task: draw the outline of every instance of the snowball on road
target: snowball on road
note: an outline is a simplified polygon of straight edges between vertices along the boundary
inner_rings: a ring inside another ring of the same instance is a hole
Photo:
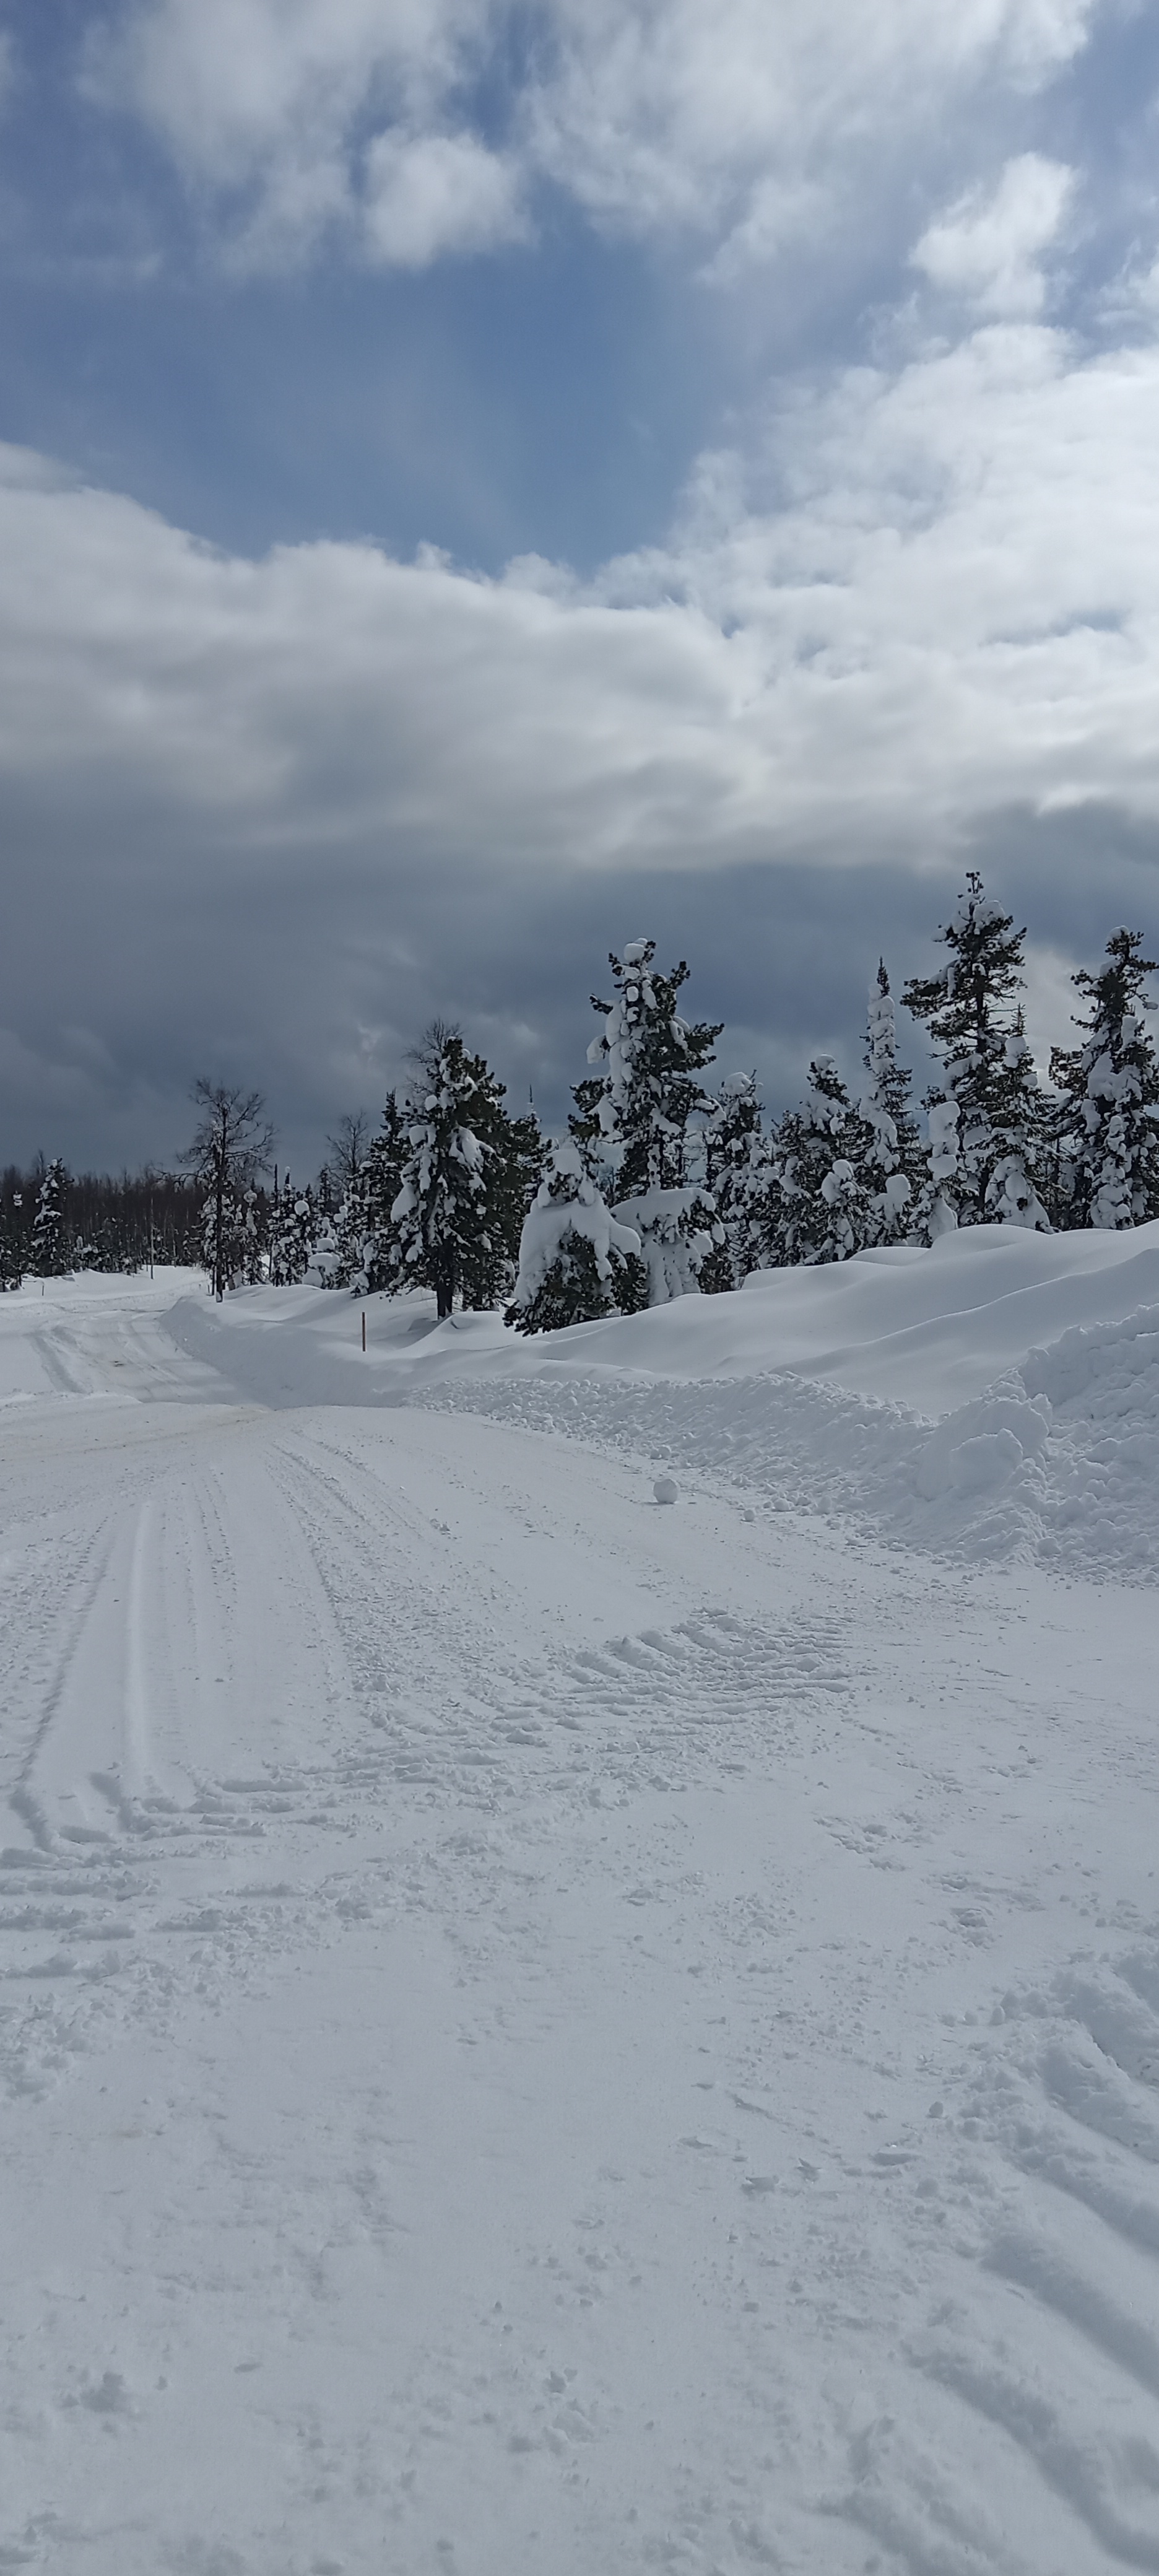
[[[214,1310],[194,1278],[57,1282],[0,1299],[0,1588],[6,1809],[0,1856],[0,2116],[7,2224],[0,2239],[0,2563],[97,2576],[318,2576],[323,2569],[571,2576],[667,2566],[706,2576],[770,2567],[833,2576],[1067,2576],[1159,2564],[1159,1998],[1153,1589],[1159,1561],[1159,1230],[1047,1242],[986,1229],[929,1253],[756,1279],[741,1293],[527,1343],[487,1316],[434,1326],[422,1300],[358,1307],[334,1294],[248,1291]]]

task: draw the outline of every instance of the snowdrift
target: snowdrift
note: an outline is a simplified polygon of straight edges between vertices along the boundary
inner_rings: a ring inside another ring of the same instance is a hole
[[[945,1238],[930,1251],[871,1252],[824,1269],[755,1274],[740,1291],[525,1341],[494,1316],[462,1316],[436,1326],[425,1299],[368,1300],[368,1352],[362,1356],[360,1308],[330,1293],[262,1290],[242,1292],[219,1311],[204,1300],[181,1300],[168,1321],[175,1340],[262,1404],[414,1404],[477,1413],[614,1447],[689,1474],[718,1476],[751,1488],[773,1506],[854,1514],[888,1536],[982,1559],[1034,1558],[1086,1573],[1151,1577],[1159,1572],[1159,1224],[1120,1235],[1035,1236],[995,1226]]]

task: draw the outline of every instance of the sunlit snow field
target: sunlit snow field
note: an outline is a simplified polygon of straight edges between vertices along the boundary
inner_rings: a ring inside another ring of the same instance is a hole
[[[1159,1226],[1122,1237],[972,1235],[533,1342],[405,1300],[357,1303],[307,1291],[245,1291],[216,1311],[194,1275],[32,1284],[0,1301],[0,1655],[5,1813],[0,1860],[1,2295],[0,2564],[88,2576],[603,2576],[638,2569],[829,2576],[1067,2576],[1159,2565],[1159,1925],[1155,1614],[1159,1559]]]

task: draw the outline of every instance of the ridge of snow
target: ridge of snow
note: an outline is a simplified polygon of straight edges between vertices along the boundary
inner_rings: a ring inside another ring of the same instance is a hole
[[[494,1315],[461,1315],[432,1328],[425,1300],[368,1301],[368,1355],[360,1355],[358,1311],[345,1299],[310,1291],[242,1291],[219,1310],[187,1299],[174,1310],[169,1327],[180,1344],[261,1403],[417,1404],[581,1438],[683,1471],[752,1485],[784,1508],[846,1513],[885,1539],[941,1549],[974,1561],[1031,1560],[1100,1576],[1159,1577],[1159,1224],[1125,1235],[1041,1236],[993,1226],[946,1236],[929,1252],[897,1247],[824,1268],[753,1274],[742,1290],[522,1341]]]

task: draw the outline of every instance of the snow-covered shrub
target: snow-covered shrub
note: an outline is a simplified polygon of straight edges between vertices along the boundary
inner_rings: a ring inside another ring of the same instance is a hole
[[[851,1102],[834,1060],[824,1055],[812,1059],[807,1097],[799,1109],[788,1112],[775,1129],[770,1148],[770,1181],[765,1204],[765,1260],[768,1265],[825,1263],[849,1258],[874,1237],[869,1195],[859,1174],[866,1150],[866,1127]]]
[[[304,1276],[306,1284],[312,1287],[329,1289],[343,1286],[340,1251],[334,1221],[330,1216],[323,1216],[319,1219],[309,1259]]]
[[[700,1270],[714,1249],[712,1214],[702,1187],[693,1184],[682,1188],[650,1189],[618,1202],[612,1212],[622,1227],[635,1233],[647,1286],[646,1303],[650,1306],[662,1305],[681,1295],[700,1293]]]
[[[553,1330],[620,1311],[632,1313],[647,1302],[647,1283],[642,1263],[639,1235],[610,1211],[600,1192],[587,1175],[579,1148],[570,1140],[555,1147],[551,1170],[539,1189],[522,1227],[516,1285],[505,1319],[525,1334]]]

